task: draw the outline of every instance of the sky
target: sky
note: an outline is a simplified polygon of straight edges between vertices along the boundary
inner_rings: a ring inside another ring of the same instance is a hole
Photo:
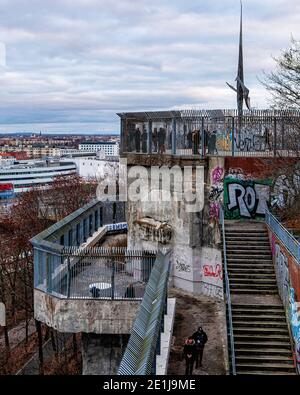
[[[237,73],[239,18],[240,7],[239,0],[37,0],[0,0],[0,132],[34,131],[69,133],[119,132],[118,112],[191,108],[211,109],[216,108],[236,108],[235,93],[226,86],[226,81],[233,83]],[[291,35],[300,40],[300,0],[244,0],[244,56],[245,82],[250,91],[252,106],[258,108],[267,108],[270,104],[269,97],[257,78],[276,67],[272,56],[279,56],[281,51],[289,46]]]

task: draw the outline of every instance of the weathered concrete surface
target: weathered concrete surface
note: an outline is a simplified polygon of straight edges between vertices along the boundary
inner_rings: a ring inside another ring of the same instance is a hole
[[[129,335],[119,334],[121,335],[113,335],[105,334],[99,335],[82,333],[82,359],[83,363],[82,372],[83,375],[116,375],[119,366],[129,338]]]
[[[167,374],[171,344],[172,346],[173,329],[175,317],[176,299],[174,298],[168,298],[167,305],[167,315],[164,316],[164,330],[161,334],[160,343],[160,355],[157,355],[156,360],[156,375],[165,375]]]
[[[172,289],[168,292],[170,297],[176,297],[176,310],[172,344],[169,363],[168,375],[185,375],[185,362],[182,356],[184,343],[187,337],[192,335],[196,331],[199,326],[202,326],[208,336],[208,341],[205,347],[204,351],[202,367],[198,369],[194,369],[193,375],[223,375],[228,374],[228,359],[225,304],[222,300],[218,300],[204,296],[191,294],[177,289]]]
[[[61,332],[68,333],[78,333],[80,332],[102,334],[125,334],[130,333],[131,328],[137,312],[139,308],[140,302],[127,300],[121,301],[83,299],[74,299],[62,300],[38,290],[34,290],[34,313],[36,319]]]

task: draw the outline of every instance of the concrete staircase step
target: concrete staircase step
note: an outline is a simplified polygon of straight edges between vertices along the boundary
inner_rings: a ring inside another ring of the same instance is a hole
[[[238,294],[255,295],[277,295],[278,293],[277,289],[275,290],[263,290],[253,289],[255,290],[249,289],[241,289],[237,288],[231,290],[232,294]]]
[[[267,258],[269,259],[263,258],[259,259],[251,258],[243,256],[242,257],[230,256],[226,255],[227,259],[227,263],[228,265],[232,263],[233,264],[237,264],[235,263],[242,264],[249,264],[252,269],[253,267],[254,269],[255,265],[261,266],[259,265],[269,265],[273,267],[274,267],[272,259]]]
[[[252,283],[248,282],[248,283],[230,281],[230,289],[234,290],[235,289],[246,289],[249,287],[254,290],[270,290],[275,289],[277,292],[277,285],[272,283],[262,283],[260,284],[256,283]]]
[[[253,252],[266,251],[266,248],[268,251],[269,246],[265,245],[248,245],[239,243],[238,250],[239,251],[249,251]],[[226,246],[226,249],[227,253],[231,253],[232,251],[236,251],[236,244],[232,244],[232,245],[228,243]]]
[[[260,356],[258,355],[267,356],[285,356],[289,358],[292,358],[292,354],[290,349],[278,348],[239,348],[235,347],[235,352],[236,356]]]
[[[250,284],[259,285],[270,284],[277,287],[276,278],[262,275],[260,277],[256,277],[252,278],[247,276],[238,276],[231,275],[229,276],[230,282],[230,284]]]
[[[283,356],[279,357],[267,355],[259,355],[237,356],[236,359],[238,363],[241,362],[254,363],[259,364],[263,363],[263,364],[267,362],[267,363],[274,364],[278,363],[286,365],[292,365],[294,368],[294,362],[291,353],[290,356]]]
[[[280,304],[271,304],[273,305],[267,304],[255,304],[251,303],[247,304],[243,303],[232,303],[232,308],[236,309],[253,310],[257,310],[262,311],[266,310],[271,311],[269,310],[276,311],[284,311],[284,309],[282,305]]]
[[[232,315],[234,320],[238,321],[241,320],[249,322],[261,321],[262,320],[265,322],[280,322],[284,323],[285,326],[286,324],[286,319],[284,314],[279,315],[277,314],[271,315],[267,315],[264,313],[260,314],[262,315],[254,314],[248,314],[250,315],[240,314],[235,312],[234,311]]]
[[[256,376],[261,375],[282,375],[286,376],[287,375],[294,376],[297,374],[294,372],[289,372],[281,371],[273,370],[275,371],[270,370],[266,371],[256,370],[249,371],[245,370],[240,371],[242,372],[237,372],[237,375],[252,375]]]
[[[251,239],[243,241],[242,241],[238,239],[236,240],[226,240],[226,243],[227,247],[232,246],[236,246],[237,241],[242,246],[258,246],[265,247],[269,248],[269,241],[268,239],[264,240],[251,240]]]
[[[268,250],[267,252],[263,251],[259,252],[258,251],[254,251],[250,252],[248,251],[234,250],[236,251],[231,251],[226,254],[227,259],[233,258],[234,259],[249,259],[247,260],[257,259],[272,260],[272,256],[270,252]]]
[[[253,328],[258,329],[263,328],[278,329],[282,329],[286,330],[286,322],[278,321],[280,322],[274,322],[259,320],[261,321],[248,320],[244,320],[244,317],[242,317],[238,319],[237,318],[233,318],[233,326],[235,331],[235,328],[240,328],[238,329],[245,327],[250,329]]]
[[[243,309],[237,309],[233,308],[231,313],[235,316],[252,317],[259,317],[264,316],[276,319],[280,319],[281,318],[285,320],[285,313],[284,311],[266,310],[262,310],[260,311],[255,309],[251,310]]]
[[[281,350],[285,350],[289,352],[291,352],[291,346],[289,341],[275,341],[271,340],[262,342],[257,342],[242,340],[238,340],[240,341],[234,341],[235,348],[236,350],[243,349],[247,349],[256,351],[257,350],[266,350],[270,349]]]
[[[229,272],[229,278],[232,279],[249,279],[253,280],[258,281],[261,279],[265,279],[274,280],[276,281],[276,277],[275,274],[269,273],[267,272],[266,274],[262,269],[261,273],[253,273],[250,271],[249,271],[242,273],[238,272],[238,273],[233,272]]]
[[[239,327],[234,326],[233,330],[234,334],[234,336],[237,335],[246,335],[263,336],[280,335],[289,336],[289,332],[288,331],[287,326],[284,328],[265,328]]]
[[[271,363],[262,363],[258,365],[255,363],[251,364],[251,362],[245,362],[237,362],[236,367],[239,372],[246,371],[252,371],[250,370],[258,371],[256,370],[263,371],[267,371],[280,372],[278,371],[284,372],[288,372],[292,373],[295,372],[295,368],[293,364],[291,365],[277,362]]]

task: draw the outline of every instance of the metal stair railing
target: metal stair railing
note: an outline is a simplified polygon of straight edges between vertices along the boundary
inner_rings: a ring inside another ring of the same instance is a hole
[[[223,251],[224,272],[225,276],[224,275],[225,281],[225,295],[227,304],[228,318],[228,322],[227,320],[229,332],[230,345],[231,353],[230,351],[231,367],[232,375],[236,375],[236,364],[235,355],[234,338],[233,334],[232,313],[231,300],[230,289],[230,285],[228,273],[226,247],[225,228],[224,211],[222,206],[220,206],[220,220],[222,228]]]

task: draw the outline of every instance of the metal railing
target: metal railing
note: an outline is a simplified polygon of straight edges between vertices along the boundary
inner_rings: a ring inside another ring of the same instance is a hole
[[[168,280],[170,269],[170,264],[169,253],[165,254],[159,250],[146,290],[140,308],[132,328],[131,335],[124,354],[118,372],[119,375],[146,375],[155,374],[156,370],[156,355],[160,355],[160,335],[163,330],[164,314],[166,313]]]
[[[274,233],[283,244],[286,249],[292,254],[299,263],[300,265],[300,243],[284,226],[268,209],[266,212],[265,219],[266,223],[271,231]]]
[[[299,139],[295,138],[299,133],[300,119],[300,113],[296,111],[280,111],[262,110],[244,111],[243,117],[239,116],[236,110],[213,110],[209,111],[203,110],[184,110],[178,111],[129,113],[118,114],[121,119],[121,143],[120,150],[121,154],[133,153],[138,154],[154,154],[184,156],[197,156],[201,157],[212,156],[265,157],[294,157],[299,155],[300,147]]]
[[[141,300],[143,296],[156,256],[156,251],[138,251],[128,250],[122,247],[104,248],[87,248],[67,247],[59,254],[48,254],[48,258],[45,265],[44,270],[39,270],[39,275],[35,284],[35,288],[59,298],[78,299],[104,299],[113,300],[134,299]]]
[[[222,229],[223,253],[224,272],[225,286],[225,293],[227,305],[227,309],[228,317],[227,317],[229,341],[230,347],[230,354],[229,352],[231,363],[231,373],[236,376],[236,365],[235,354],[234,337],[233,333],[232,312],[231,300],[230,289],[230,285],[228,273],[227,262],[226,241],[225,232],[225,228],[224,211],[222,205],[220,208],[220,221]]]

